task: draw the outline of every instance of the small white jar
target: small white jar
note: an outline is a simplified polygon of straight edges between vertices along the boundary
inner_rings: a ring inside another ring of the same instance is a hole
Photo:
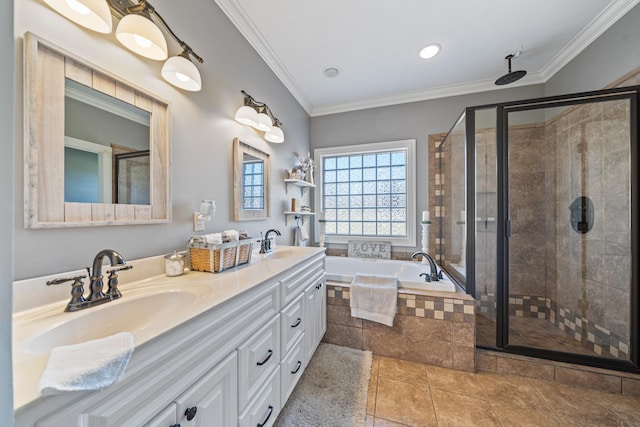
[[[166,275],[171,277],[180,275],[184,273],[185,259],[185,255],[176,253],[178,252],[176,251],[173,252],[175,253],[165,256],[165,269]]]

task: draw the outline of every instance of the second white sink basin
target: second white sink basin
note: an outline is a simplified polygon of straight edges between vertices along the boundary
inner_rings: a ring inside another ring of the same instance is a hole
[[[32,319],[27,321],[34,334],[24,342],[24,349],[35,354],[47,353],[57,346],[76,344],[109,336],[124,331],[133,333],[160,326],[169,318],[181,317],[187,314],[191,306],[201,298],[211,293],[211,289],[205,285],[194,282],[166,282],[161,284],[144,286],[128,291],[123,291],[123,298],[73,313],[57,313]],[[38,324],[47,325],[46,329],[38,328]]]

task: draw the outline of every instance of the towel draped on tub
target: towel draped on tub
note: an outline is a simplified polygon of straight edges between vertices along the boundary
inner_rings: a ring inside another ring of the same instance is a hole
[[[384,324],[391,327],[397,312],[397,298],[398,280],[396,276],[374,275],[361,274],[359,273],[355,275],[350,287],[350,304],[352,316]]]

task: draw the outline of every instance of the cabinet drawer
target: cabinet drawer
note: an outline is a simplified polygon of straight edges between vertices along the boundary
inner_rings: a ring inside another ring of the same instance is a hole
[[[254,427],[256,426],[269,427],[273,425],[280,411],[281,406],[280,395],[280,367],[273,371],[246,409],[242,412],[238,418],[238,427]]]
[[[280,329],[279,314],[256,332],[244,343],[238,349],[238,408],[241,409],[253,398],[269,376],[278,365],[280,361]]]
[[[302,293],[281,312],[280,323],[281,332],[280,336],[281,340],[281,356],[283,357],[288,353],[295,343],[298,338],[302,335],[306,324],[303,310],[304,300],[304,296]]]
[[[297,297],[311,281],[315,281],[324,274],[324,259],[321,258],[306,264],[300,268],[296,269],[293,273],[282,279],[282,290],[281,294],[282,302],[281,306],[284,307]]]
[[[281,401],[283,405],[287,400],[301,376],[305,368],[305,346],[304,335],[303,333],[294,344],[292,349],[284,358],[280,365],[281,385]]]

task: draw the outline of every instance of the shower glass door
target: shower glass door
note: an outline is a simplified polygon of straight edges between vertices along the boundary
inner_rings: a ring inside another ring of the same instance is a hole
[[[506,326],[502,337],[507,347],[526,347],[528,354],[550,351],[580,356],[630,361],[632,296],[631,182],[638,165],[632,165],[632,111],[637,111],[632,93],[619,93],[611,95],[504,107],[504,157],[502,161],[505,180],[504,188],[505,249],[503,269],[506,283],[503,307]]]

